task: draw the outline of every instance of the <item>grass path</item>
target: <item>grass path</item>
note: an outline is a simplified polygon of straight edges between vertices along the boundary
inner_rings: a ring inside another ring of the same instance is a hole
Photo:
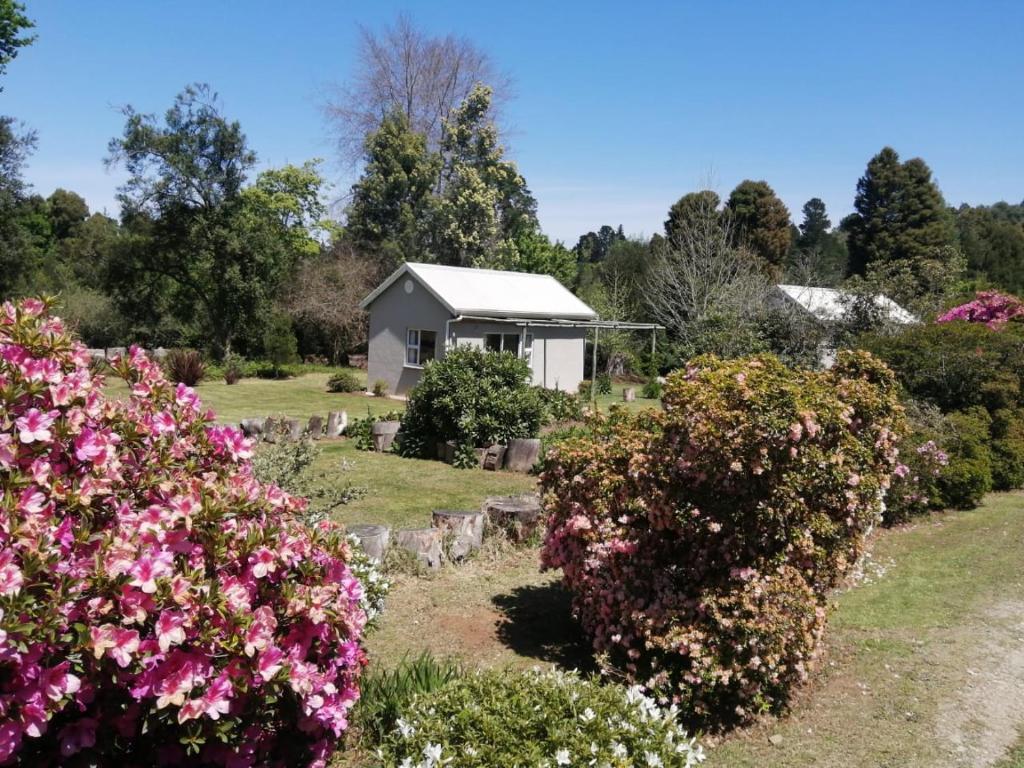
[[[879,533],[861,584],[836,596],[824,659],[812,683],[799,693],[790,714],[727,737],[713,747],[708,764],[711,768],[858,768],[930,766],[1024,768],[1024,655],[1024,494],[993,495],[977,510],[939,516],[905,529]],[[587,664],[587,652],[568,614],[568,600],[555,574],[538,574],[536,550],[497,554],[430,579],[399,578],[379,631],[370,638],[371,658],[383,665],[424,649],[480,665]]]

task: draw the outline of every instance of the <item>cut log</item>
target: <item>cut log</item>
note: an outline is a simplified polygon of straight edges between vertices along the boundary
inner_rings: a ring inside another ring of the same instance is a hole
[[[482,543],[485,518],[483,512],[442,510],[435,510],[432,514],[432,526],[442,531],[444,535],[447,554],[452,561],[459,561],[464,559],[471,553],[479,549]]]
[[[346,410],[338,412],[329,412],[327,421],[326,432],[326,437],[337,437],[343,434],[347,430],[348,419]]]
[[[503,465],[506,449],[505,445],[495,444],[487,448],[483,461],[483,469],[494,471],[500,469]]]
[[[285,440],[295,442],[302,438],[302,423],[297,419],[285,419],[283,422],[284,434]]]
[[[474,448],[474,452],[476,459],[476,468],[483,468],[487,453],[488,449],[484,448]]]
[[[371,436],[375,452],[385,452],[390,450],[401,425],[401,421],[378,421],[373,424],[371,428]]]
[[[268,417],[264,422],[263,433],[264,440],[269,443],[276,443],[279,437],[280,421],[272,417]]]
[[[627,387],[623,389],[623,402],[634,402],[636,399],[636,392],[635,388],[631,387]]]
[[[243,434],[247,437],[258,439],[262,434],[266,420],[258,418],[243,419],[240,423],[240,428]]]
[[[414,554],[421,564],[431,569],[437,569],[441,566],[443,533],[440,529],[432,528],[409,529],[399,530],[396,539],[396,545]]]
[[[540,440],[536,438],[519,438],[510,440],[505,452],[504,465],[507,470],[526,473],[531,471],[538,460],[540,453]]]
[[[525,495],[521,496],[498,496],[486,498],[481,511],[487,516],[487,525],[502,531],[512,542],[519,543],[527,541],[539,534],[543,521],[542,508],[539,499],[536,495]]]
[[[127,351],[126,347],[110,347],[106,349],[106,359],[109,361],[113,360],[116,357],[122,357],[126,355]]]
[[[346,530],[358,540],[360,546],[369,557],[378,563],[382,562],[389,546],[390,530],[387,526],[372,524],[352,525]]]
[[[86,350],[91,361],[96,362],[100,362],[105,361],[106,357],[105,349],[99,348],[90,348]]]
[[[319,440],[323,435],[323,417],[318,415],[314,415],[310,417],[307,426],[307,434],[314,440]]]

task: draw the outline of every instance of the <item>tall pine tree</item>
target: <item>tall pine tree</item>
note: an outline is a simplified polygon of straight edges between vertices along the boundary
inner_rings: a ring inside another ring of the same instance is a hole
[[[773,266],[779,266],[790,249],[792,235],[788,209],[765,181],[744,180],[730,194],[726,207],[732,217],[733,231],[739,242]]]

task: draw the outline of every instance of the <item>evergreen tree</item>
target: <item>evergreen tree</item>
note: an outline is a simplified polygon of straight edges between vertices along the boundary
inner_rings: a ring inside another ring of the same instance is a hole
[[[819,198],[815,197],[807,201],[802,208],[803,220],[799,227],[800,233],[798,241],[799,247],[810,249],[820,247],[831,226],[831,222],[827,214],[825,203]]]
[[[677,239],[680,234],[691,229],[699,219],[713,220],[717,223],[720,217],[719,207],[721,203],[719,196],[711,190],[704,190],[683,195],[669,210],[668,217],[664,224],[665,238],[671,242]]]
[[[597,232],[588,232],[580,237],[573,251],[578,261],[582,263],[595,263],[603,261],[608,255],[614,244],[627,240],[621,225],[616,229],[608,225],[602,225]]]
[[[352,201],[347,211],[346,240],[358,254],[375,264],[379,275],[387,274],[401,263],[429,258],[426,252],[427,225],[434,202],[433,193],[441,167],[440,154],[427,152],[425,137],[410,130],[406,117],[396,114],[385,119],[381,127],[367,138],[365,145],[366,163],[362,176],[352,188]]]
[[[1024,205],[1012,205],[1003,202],[990,206],[963,206],[955,213],[960,246],[965,256],[969,275],[976,278],[987,279],[1000,288],[1016,293],[1024,292]]]
[[[865,174],[858,182],[854,205],[856,213],[844,219],[843,227],[849,232],[849,273],[864,274],[868,266],[876,262],[927,257],[931,250],[954,244],[955,238],[952,218],[926,164],[920,158],[901,163],[898,155],[892,148],[886,147],[869,161]]]
[[[791,245],[790,223],[788,210],[769,185],[764,181],[744,180],[732,191],[726,205],[738,243],[744,245],[771,265],[780,266]]]

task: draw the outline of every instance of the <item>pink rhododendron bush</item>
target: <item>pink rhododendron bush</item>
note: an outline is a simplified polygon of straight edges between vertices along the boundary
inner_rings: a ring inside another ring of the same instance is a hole
[[[325,524],[311,530],[296,519],[305,502],[252,478],[250,444],[236,430],[213,425],[191,389],[167,383],[158,367],[135,349],[115,367],[132,387],[125,401],[106,400],[83,347],[68,335],[43,301],[27,300],[0,311],[0,765],[323,765],[334,741],[344,732],[365,658],[360,642],[366,616],[360,607],[361,587],[347,564],[351,551],[342,531]]]
[[[665,411],[632,416],[621,413],[596,424],[594,437],[567,440],[552,449],[540,480],[550,519],[541,559],[547,568],[562,568],[575,610],[605,669],[644,686],[664,704],[676,704],[696,725],[711,728],[736,724],[785,703],[792,688],[807,677],[824,631],[826,596],[862,554],[867,532],[880,520],[883,496],[895,466],[903,423],[896,382],[886,367],[866,353],[842,353],[835,368],[824,373],[791,371],[771,356],[728,361],[706,356],[670,376],[664,390]]]
[[[977,292],[975,299],[962,305],[952,308],[937,318],[936,322],[942,323],[960,320],[969,322],[985,324],[991,328],[997,329],[1011,321],[1019,321],[1024,319],[1024,302],[1014,296],[996,291]]]

